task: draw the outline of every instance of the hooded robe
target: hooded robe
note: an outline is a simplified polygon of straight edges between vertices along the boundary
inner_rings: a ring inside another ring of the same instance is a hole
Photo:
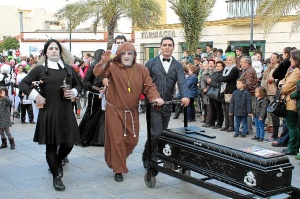
[[[109,79],[109,86],[106,95],[107,104],[106,108],[105,129],[105,159],[108,167],[112,168],[114,173],[125,173],[129,171],[126,165],[126,159],[132,152],[138,142],[139,136],[139,116],[138,107],[140,94],[144,93],[150,102],[155,99],[160,98],[160,96],[154,83],[153,83],[148,70],[145,66],[135,63],[136,57],[136,52],[134,46],[131,44],[126,42],[120,46],[117,51],[116,57],[103,68],[104,65],[101,60],[94,68],[93,71],[95,76],[105,77]],[[132,66],[126,67],[121,63],[121,53],[133,50],[134,52],[134,60]],[[125,74],[125,72],[127,75],[127,79]]]

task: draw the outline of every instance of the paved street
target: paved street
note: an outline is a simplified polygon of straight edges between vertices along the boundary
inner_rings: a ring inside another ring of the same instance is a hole
[[[38,145],[32,141],[34,133],[35,125],[31,124],[22,124],[15,119],[15,123],[11,129],[12,134],[15,138],[16,146],[16,150],[4,149],[0,149],[0,198],[12,198],[16,199],[23,198],[32,198],[36,199],[43,198],[123,198],[150,198],[148,199],[163,198],[179,199],[183,198],[220,199],[226,197],[172,177],[164,174],[158,174],[156,185],[153,189],[147,187],[144,182],[144,177],[145,171],[142,164],[141,156],[146,138],[146,129],[145,114],[140,114],[141,132],[139,143],[132,155],[129,156],[127,163],[129,169],[129,173],[123,175],[125,180],[121,183],[115,182],[113,178],[114,174],[106,165],[104,159],[104,147],[91,147],[83,148],[75,146],[69,157],[70,163],[64,166],[64,174],[63,181],[66,186],[66,190],[62,192],[55,191],[52,186],[52,176],[48,171],[45,155],[45,145]],[[296,187],[300,187],[299,180],[299,161],[295,160],[294,156],[289,156],[290,160],[294,166],[292,185]],[[256,145],[275,150],[280,150],[280,148],[272,148],[269,143],[258,143],[247,138],[236,138],[246,140]],[[176,120],[171,119],[170,127],[178,127],[182,126],[183,115]],[[202,126],[198,118],[197,122],[191,123],[189,125]],[[228,139],[232,139],[232,133],[217,132],[223,134],[228,135]],[[271,198],[286,198],[285,194]],[[206,132],[212,132],[211,127]],[[271,135],[266,132],[266,138]]]

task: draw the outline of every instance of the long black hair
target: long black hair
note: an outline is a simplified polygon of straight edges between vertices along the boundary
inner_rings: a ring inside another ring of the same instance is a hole
[[[47,50],[50,44],[54,42],[55,43],[56,43],[60,51],[60,58],[64,64],[65,66],[65,62],[62,55],[63,49],[59,41],[58,41],[54,39],[49,39],[44,45],[44,47],[43,52],[46,58],[45,61],[45,74],[48,74],[48,63]],[[71,76],[71,72],[69,70],[68,71],[66,67],[63,68],[66,70],[68,78],[69,77]]]
[[[94,60],[95,64],[99,63],[102,58],[102,56],[105,52],[105,50],[101,49],[99,49],[95,51],[94,56]]]

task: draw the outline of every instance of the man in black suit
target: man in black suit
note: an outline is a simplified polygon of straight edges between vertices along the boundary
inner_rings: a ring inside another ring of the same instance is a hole
[[[173,96],[176,82],[177,82],[181,98],[181,102],[184,106],[188,106],[189,102],[188,89],[184,72],[182,65],[172,55],[174,48],[174,42],[173,38],[169,37],[165,37],[161,39],[160,48],[161,54],[152,59],[147,62],[145,66],[149,69],[150,75],[154,83],[157,87],[161,97],[165,101],[169,101],[173,99]],[[156,160],[155,156],[157,148],[156,138],[161,135],[162,131],[167,129],[171,114],[172,110],[172,106],[171,104],[165,105],[158,110],[151,107],[151,139],[152,159]],[[149,154],[148,147],[148,139],[145,145],[145,149],[143,154],[143,158],[144,166],[146,167],[147,158]]]

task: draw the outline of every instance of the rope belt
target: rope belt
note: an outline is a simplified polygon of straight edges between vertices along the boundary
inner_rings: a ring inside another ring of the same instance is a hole
[[[133,134],[133,137],[136,137],[134,125],[133,115],[132,112],[134,109],[129,110],[131,109],[124,110],[119,108],[118,108],[115,106],[111,104],[107,101],[107,104],[111,106],[116,109],[121,110],[124,112],[124,121],[125,119],[124,126],[124,137],[127,137],[126,129],[127,113],[129,113],[131,117],[133,132],[134,136]]]

